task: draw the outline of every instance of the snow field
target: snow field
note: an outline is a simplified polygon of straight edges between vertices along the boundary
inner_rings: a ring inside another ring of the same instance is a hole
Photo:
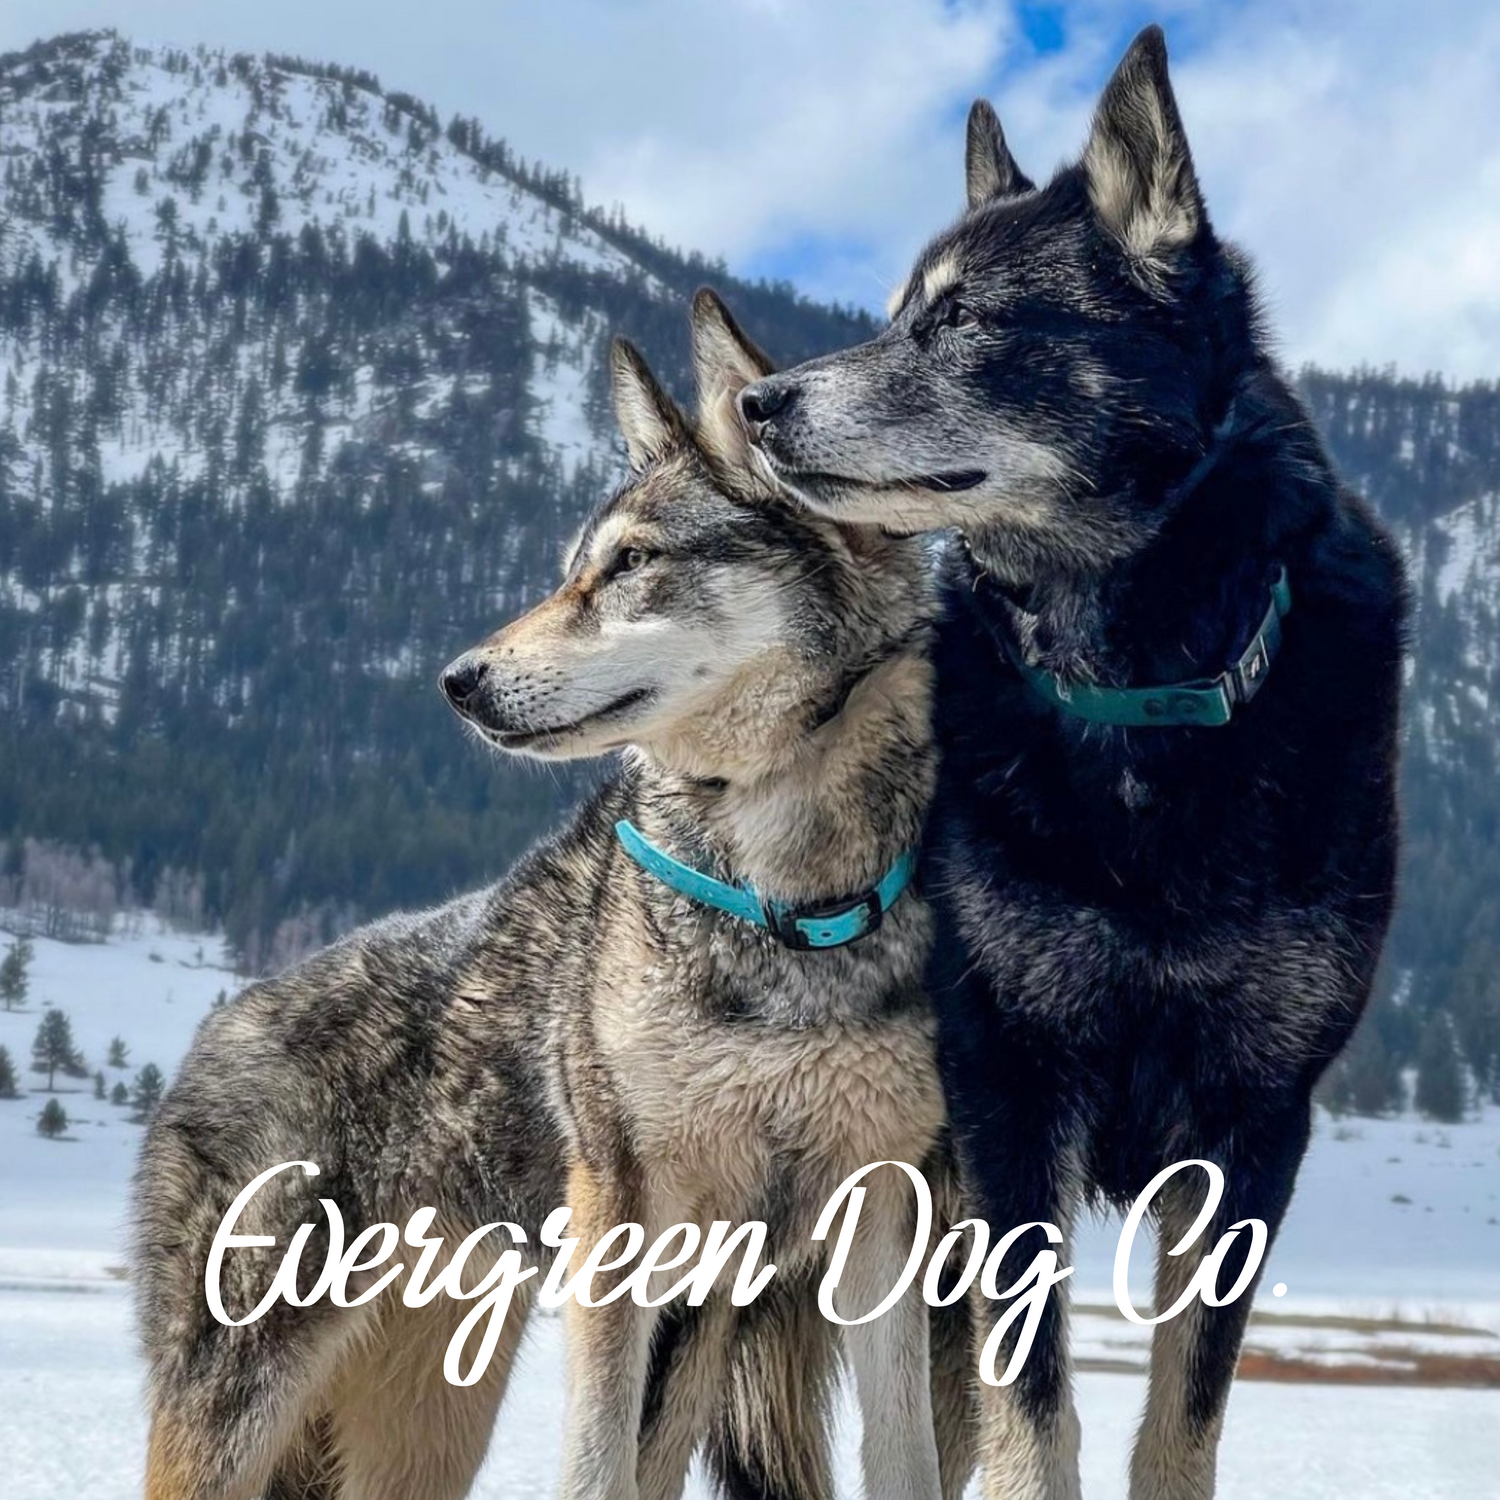
[[[34,1133],[43,1093],[0,1104],[0,1491],[3,1500],[121,1500],[138,1495],[145,1431],[128,1287],[120,1278],[127,1185],[141,1131],[124,1110],[93,1101],[90,1083],[58,1080],[73,1139],[50,1143]],[[1259,1312],[1299,1321],[1258,1324],[1251,1346],[1343,1363],[1388,1356],[1391,1346],[1496,1356],[1500,1316],[1500,1111],[1453,1128],[1399,1120],[1319,1121],[1291,1215],[1267,1265],[1266,1284],[1287,1283],[1285,1298],[1261,1294]],[[1241,1381],[1231,1401],[1221,1467],[1220,1500],[1463,1500],[1494,1492],[1492,1424],[1500,1412],[1500,1391],[1266,1384]],[[24,1089],[43,1082],[29,1071],[30,1043],[47,1001],[65,1009],[90,1067],[101,1065],[110,1037],[120,1033],[130,1046],[130,1068],[105,1074],[128,1079],[149,1060],[170,1074],[219,990],[237,988],[213,940],[162,932],[146,917],[137,932],[101,945],[69,945],[37,938],[26,1012],[0,1016],[0,1043],[11,1049]],[[561,1321],[539,1316],[533,1324],[476,1500],[532,1500],[555,1483],[563,1418]],[[1085,1493],[1093,1500],[1124,1496],[1127,1452],[1145,1393],[1140,1375],[1085,1372],[1077,1380],[1084,1427]],[[1075,1255],[1077,1357],[1143,1366],[1144,1336],[1109,1307],[1116,1225],[1083,1225]],[[1374,1330],[1359,1334],[1306,1321],[1317,1317],[1397,1318],[1456,1325],[1467,1332]],[[846,1411],[839,1430],[841,1496],[858,1494],[857,1421]],[[695,1480],[692,1500],[709,1493]],[[1144,1243],[1135,1270],[1147,1269]]]

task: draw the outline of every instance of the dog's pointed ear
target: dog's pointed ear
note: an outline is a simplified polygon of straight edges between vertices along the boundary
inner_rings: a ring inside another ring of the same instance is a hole
[[[687,435],[686,422],[679,408],[657,381],[637,349],[624,338],[615,338],[611,348],[611,369],[613,402],[618,427],[625,442],[630,466],[638,473],[684,441]]]
[[[1206,222],[1203,204],[1186,137],[1169,77],[1165,38],[1159,26],[1149,26],[1135,39],[1105,88],[1095,114],[1083,162],[1090,195],[1100,220],[1132,256],[1145,260],[1167,256],[1192,242]]]
[[[1032,190],[1035,184],[1022,172],[1008,148],[1000,122],[992,106],[985,99],[974,102],[968,117],[966,148],[966,178],[967,200],[970,209]]]
[[[701,288],[694,297],[691,315],[691,337],[697,394],[696,428],[699,441],[705,452],[733,471],[750,465],[750,442],[737,411],[736,399],[744,388],[772,373],[774,366],[767,356],[742,332],[722,300],[709,288]]]

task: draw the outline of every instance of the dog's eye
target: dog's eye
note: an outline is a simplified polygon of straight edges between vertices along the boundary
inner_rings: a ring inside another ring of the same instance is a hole
[[[942,326],[963,330],[977,328],[980,320],[975,312],[967,305],[956,300],[949,303],[941,319]]]
[[[652,555],[647,549],[639,547],[632,547],[623,551],[619,556],[616,571],[621,572],[627,572],[636,571],[650,561]]]

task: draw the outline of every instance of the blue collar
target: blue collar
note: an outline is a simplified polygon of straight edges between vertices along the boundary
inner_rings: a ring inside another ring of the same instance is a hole
[[[909,885],[916,865],[914,850],[902,853],[876,887],[852,901],[800,905],[765,899],[749,886],[721,881],[679,861],[652,843],[629,820],[620,820],[614,828],[623,850],[638,866],[666,886],[700,904],[721,910],[743,921],[768,930],[788,948],[798,951],[829,949],[849,945],[873,933]]]
[[[1292,601],[1286,567],[1281,566],[1271,584],[1269,605],[1257,631],[1240,657],[1216,677],[1150,687],[1109,687],[1066,681],[1026,661],[1007,631],[1001,643],[1021,676],[1036,694],[1064,713],[1094,723],[1123,727],[1222,726],[1230,724],[1235,708],[1249,703],[1263,685],[1282,644],[1282,620],[1290,612]]]

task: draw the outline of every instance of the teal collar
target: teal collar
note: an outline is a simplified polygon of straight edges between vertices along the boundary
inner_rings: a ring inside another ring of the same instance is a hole
[[[672,857],[645,837],[629,820],[620,820],[614,828],[623,850],[638,866],[666,886],[700,904],[721,910],[743,921],[768,930],[788,948],[799,951],[828,949],[849,945],[873,933],[909,885],[916,864],[914,851],[908,850],[898,858],[875,888],[850,901],[800,905],[764,899],[750,886],[721,881]]]
[[[1033,691],[1062,712],[1093,723],[1125,727],[1222,726],[1229,724],[1236,706],[1249,703],[1264,684],[1282,643],[1282,620],[1290,612],[1292,600],[1287,571],[1283,565],[1272,585],[1269,607],[1255,635],[1241,656],[1217,677],[1152,687],[1110,687],[1068,682],[1026,661],[1007,633],[1004,643],[1013,663]]]

